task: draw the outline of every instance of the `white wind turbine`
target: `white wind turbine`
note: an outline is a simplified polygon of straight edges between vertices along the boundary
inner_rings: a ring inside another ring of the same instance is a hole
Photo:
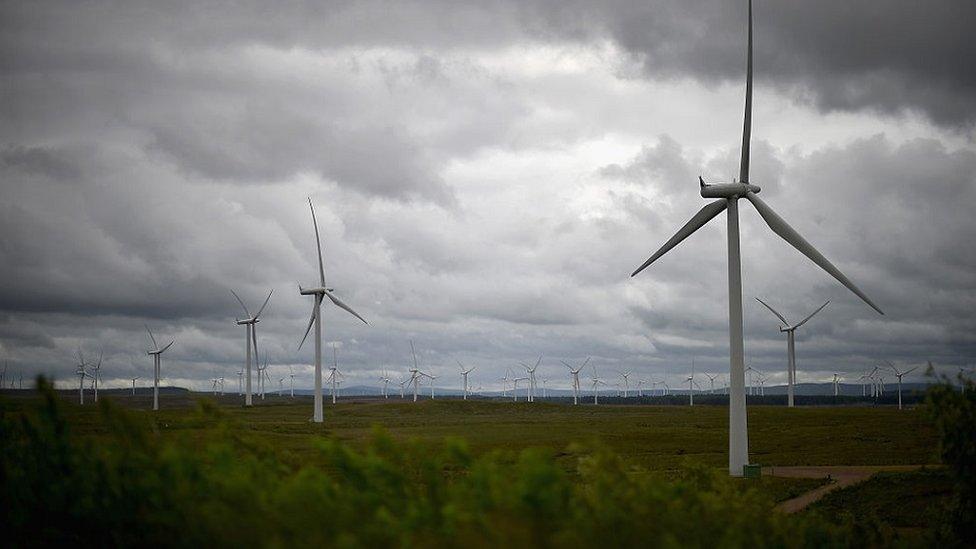
[[[136,389],[135,382],[140,378],[138,377],[132,377],[134,378],[130,378],[132,383],[132,387],[131,394],[133,396],[135,396]]]
[[[783,316],[764,301],[756,297],[755,299],[782,321],[784,325],[779,327],[780,332],[787,332],[788,352],[788,407],[794,407],[794,394],[796,382],[795,334],[795,330],[804,324],[828,305],[829,301],[826,302],[812,313],[795,325],[791,325]]]
[[[715,379],[718,377],[718,374],[703,373],[709,379],[710,383],[710,394],[714,394],[715,389],[714,384]]]
[[[476,367],[472,367],[465,371],[463,364],[457,361],[460,371],[461,377],[462,375],[463,400],[467,400],[467,398],[469,391],[468,378],[468,374],[472,372]]]
[[[741,274],[739,240],[738,200],[743,197],[751,203],[774,232],[823,269],[881,314],[880,309],[828,260],[757,196],[761,188],[752,184],[749,178],[752,99],[752,4],[749,0],[749,13],[745,104],[739,179],[731,183],[707,185],[700,179],[700,193],[703,198],[716,199],[705,206],[653,255],[631,274],[636,275],[720,213],[727,210],[728,274],[730,362],[729,441],[729,471],[731,476],[743,476],[743,466],[748,463],[748,436],[746,412],[742,312]]]
[[[283,385],[284,377],[280,378],[279,379],[279,386],[278,395],[279,397],[283,396]]]
[[[229,290],[244,310],[246,317],[243,319],[235,319],[236,325],[245,325],[245,345],[246,349],[245,356],[246,380],[245,385],[245,406],[252,406],[252,385],[251,352],[253,347],[254,355],[254,362],[257,366],[260,375],[260,370],[256,331],[256,324],[260,321],[259,317],[267,305],[274,291],[270,291],[265,301],[256,314],[252,316],[248,310],[243,300],[233,290]]]
[[[439,376],[435,376],[430,374],[422,374],[425,376],[429,379],[430,383],[429,382],[430,394],[431,400],[434,400],[435,396],[434,395],[434,380]]]
[[[92,374],[89,375],[92,379],[93,393],[93,401],[97,403],[98,401],[98,385],[100,374],[100,370],[103,356],[100,350],[98,360],[92,366],[91,364]]]
[[[295,374],[292,366],[289,366],[290,388],[290,398],[294,398],[294,382]]]
[[[77,366],[76,372],[79,376],[79,391],[80,405],[84,405],[84,389],[83,385],[85,379],[88,375],[86,368],[90,364],[84,360],[81,350],[79,348],[78,353],[79,364]],[[0,381],[0,386],[2,386],[2,381]]]
[[[331,386],[331,392],[332,404],[335,405],[337,397],[337,386],[341,381],[342,374],[337,365],[337,354],[336,345],[333,343],[333,350],[334,362],[333,366],[330,370],[330,374],[327,380]]]
[[[270,377],[267,372],[268,366],[268,360],[267,353],[265,353],[265,359],[263,368],[260,364],[257,365],[259,385],[259,391],[261,400],[264,400],[265,396],[265,381],[270,382]]]
[[[421,376],[427,375],[420,371],[418,366],[414,344],[411,339],[410,343],[414,366],[409,371],[411,376],[408,382],[412,384],[414,389],[413,392],[413,401],[416,402],[418,397],[419,384]]]
[[[898,409],[901,410],[902,408],[902,380],[903,376],[907,375],[918,368],[917,366],[903,372],[899,371],[892,363],[886,360],[886,363],[896,376],[898,381]]]
[[[837,373],[833,373],[833,396],[836,397],[838,396],[838,383],[841,378]]]
[[[754,377],[755,374],[751,373],[755,369],[749,366],[745,369],[745,373],[749,374],[749,379],[747,384],[745,388],[748,392],[748,396],[753,396],[754,392],[754,384],[755,386]]]
[[[384,399],[388,399],[388,385],[391,380],[388,376],[384,370],[383,375],[378,380],[383,383],[383,387],[382,392]]]
[[[580,391],[581,389],[579,378],[579,374],[585,367],[588,363],[591,357],[587,357],[583,363],[579,367],[574,369],[571,365],[564,361],[561,361],[570,371],[572,377],[573,397],[573,404],[577,406]]]
[[[401,380],[397,382],[400,388],[400,391],[401,399],[405,399],[405,391],[404,389],[405,385],[410,381],[408,380]]]
[[[648,383],[647,380],[642,379],[638,379],[636,386],[637,384],[638,397],[641,398],[643,397],[642,386]]]
[[[543,381],[543,399],[547,399],[548,397],[548,390],[547,385],[549,381],[549,379],[547,378],[543,378],[542,383]]]
[[[533,367],[529,367],[526,363],[520,363],[526,370],[529,375],[528,379],[529,381],[529,385],[527,393],[527,402],[534,402],[535,394],[537,390],[537,386],[535,373],[541,362],[542,357],[541,355]]]
[[[625,372],[620,372],[620,376],[624,379],[623,396],[624,398],[628,398],[629,386],[629,376],[632,372],[629,371]]]
[[[244,395],[243,394],[243,378],[244,372],[243,368],[237,372],[237,374],[239,382],[239,389],[238,396]]]
[[[518,384],[521,381],[528,381],[531,379],[528,377],[517,377],[512,379],[513,385],[513,397],[515,402],[517,402],[517,398]],[[526,389],[527,391],[527,401],[529,401],[530,395],[530,389],[531,385]]]
[[[154,365],[154,378],[153,401],[153,410],[158,410],[159,385],[161,365],[161,354],[171,347],[175,342],[175,339],[161,349],[158,346],[150,329],[146,326],[148,334],[153,345],[153,349],[147,351],[147,355],[152,356]]]
[[[320,240],[317,224],[311,200],[308,199],[311,212],[316,239],[320,280],[320,286],[306,289],[299,286],[300,295],[315,295],[310,321],[299,347],[300,350],[314,323],[315,329],[315,380],[313,410],[313,422],[319,423],[323,422],[322,393],[321,347],[321,305],[324,297],[328,297],[335,305],[345,310],[363,322],[368,325],[366,320],[334,295],[334,289],[326,287]]]

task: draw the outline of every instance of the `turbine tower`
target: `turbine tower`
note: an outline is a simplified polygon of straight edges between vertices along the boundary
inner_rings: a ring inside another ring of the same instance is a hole
[[[324,297],[328,297],[335,305],[347,311],[368,326],[367,321],[333,294],[334,289],[326,287],[320,239],[313,207],[309,197],[309,203],[316,239],[320,279],[319,286],[311,288],[303,288],[299,284],[299,291],[301,295],[315,295],[310,321],[299,347],[300,350],[314,323],[315,331],[315,366],[313,412],[313,422],[320,424],[323,420],[322,384],[321,355],[321,306]]]
[[[629,387],[629,376],[632,372],[629,371],[625,372],[621,372],[620,375],[624,380],[623,397],[626,398],[628,397]]]
[[[79,348],[78,353],[79,364],[77,366],[76,372],[79,376],[79,393],[80,405],[84,405],[84,388],[83,386],[85,378],[88,374],[85,368],[90,364],[84,360],[81,350]],[[0,388],[2,388],[2,381],[0,381]]]
[[[794,396],[796,381],[795,337],[795,330],[804,324],[828,305],[829,301],[826,302],[812,313],[795,325],[791,325],[783,316],[764,301],[756,297],[755,299],[782,321],[784,325],[779,327],[780,332],[787,332],[788,352],[788,407],[794,407]]]
[[[681,229],[630,276],[635,276],[659,258],[723,211],[727,211],[728,277],[730,363],[729,436],[729,473],[733,476],[743,476],[743,467],[748,463],[748,437],[745,392],[745,373],[743,339],[741,275],[739,236],[738,201],[743,197],[754,206],[771,230],[827,272],[881,314],[881,310],[839,270],[757,196],[761,188],[752,184],[749,177],[752,103],[752,57],[753,43],[752,4],[750,0],[748,10],[748,36],[745,103],[739,178],[731,183],[707,185],[699,176],[701,197],[713,200],[692,217]]]
[[[147,355],[152,356],[154,365],[153,407],[154,412],[159,409],[158,401],[159,393],[159,386],[161,363],[161,354],[171,347],[175,342],[175,339],[161,349],[158,346],[154,338],[150,329],[146,326],[150,339],[153,345],[153,349],[147,351]]]
[[[838,382],[841,377],[839,374],[835,373],[833,375],[833,396],[836,397],[838,396]]]
[[[252,388],[251,351],[253,345],[254,357],[254,361],[257,366],[258,370],[260,370],[256,333],[256,325],[259,321],[259,317],[267,305],[273,293],[273,288],[269,293],[265,301],[256,314],[252,316],[249,312],[243,300],[232,289],[231,292],[244,310],[246,318],[242,319],[236,319],[236,325],[245,325],[245,345],[246,349],[245,358],[246,377],[245,388],[245,406],[252,406]]]
[[[135,396],[136,390],[135,382],[140,378],[138,377],[132,377],[134,378],[130,378],[132,383],[132,388],[131,392],[132,396]]]
[[[570,371],[572,377],[573,395],[573,404],[577,406],[580,390],[579,373],[585,368],[591,357],[587,357],[583,363],[579,367],[574,369],[572,366],[564,361],[561,361]]]

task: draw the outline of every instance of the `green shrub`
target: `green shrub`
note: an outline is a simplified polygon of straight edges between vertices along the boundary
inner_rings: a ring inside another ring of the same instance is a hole
[[[939,535],[942,544],[976,547],[976,384],[959,376],[960,388],[956,388],[946,380],[929,388],[926,398],[926,411],[935,424],[939,437],[939,448],[943,462],[948,466],[954,478],[954,493]]]
[[[378,429],[366,449],[357,452],[337,440],[323,439],[317,443],[325,466],[289,467],[277,459],[273,449],[245,445],[227,420],[206,430],[203,444],[165,443],[149,424],[103,399],[98,405],[107,434],[96,441],[71,436],[50,386],[39,379],[43,401],[34,412],[0,417],[0,497],[6,540],[13,546],[61,545],[138,546],[519,547],[800,547],[863,546],[874,535],[811,517],[792,517],[773,512],[773,502],[756,490],[743,490],[722,473],[703,468],[689,468],[679,480],[667,480],[632,468],[612,453],[598,448],[585,453],[574,472],[567,472],[547,449],[528,449],[517,454],[496,452],[474,457],[462,441],[449,440],[435,447],[417,442],[399,443]],[[196,413],[211,417],[221,414],[215,407],[201,406]]]

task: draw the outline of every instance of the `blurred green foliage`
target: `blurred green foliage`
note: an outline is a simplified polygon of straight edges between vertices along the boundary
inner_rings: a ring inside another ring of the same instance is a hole
[[[355,449],[338,440],[322,438],[315,443],[321,456],[316,465],[297,466],[280,461],[273,449],[242,437],[219,409],[203,400],[195,412],[205,426],[201,444],[183,445],[162,437],[143,421],[104,398],[99,404],[106,435],[95,440],[72,435],[49,386],[39,379],[43,400],[29,413],[0,415],[0,509],[4,510],[4,536],[9,545],[188,546],[483,547],[620,547],[643,546],[682,547],[836,547],[879,544],[876,532],[808,516],[786,516],[772,511],[773,501],[760,490],[746,489],[712,468],[690,467],[677,480],[640,472],[606,449],[580,451],[575,472],[558,465],[551,450],[540,448],[473,454],[461,440],[398,442],[379,429],[365,446]]]
[[[939,448],[942,460],[948,467],[953,477],[953,496],[946,513],[939,534],[939,542],[945,545],[971,547],[976,546],[976,384],[960,375],[957,381],[958,387],[946,381],[930,388],[926,398],[926,410],[935,425],[939,438]]]

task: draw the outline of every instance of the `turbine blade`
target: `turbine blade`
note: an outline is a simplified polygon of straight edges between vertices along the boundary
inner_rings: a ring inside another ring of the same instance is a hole
[[[412,352],[415,369],[417,369],[418,368],[416,355],[413,341],[411,340],[410,339],[411,352]]]
[[[669,240],[653,255],[631,274],[632,278],[652,263],[676,246],[682,241],[704,225],[721,212],[727,208],[727,202],[725,199],[718,199],[706,205],[698,212]]]
[[[154,348],[153,350],[158,350],[158,345],[155,340],[150,329],[149,330],[148,325],[145,325],[146,328],[150,338],[153,344]]]
[[[230,290],[231,292],[242,307],[244,310],[248,318],[252,318],[246,306],[243,301],[234,290]]]
[[[310,331],[318,313],[319,305],[319,296],[316,294],[316,298],[310,318],[310,320],[305,333],[302,339],[298,348],[300,350]]]
[[[829,304],[829,301],[828,301],[824,303],[824,304],[795,326],[797,328],[801,326],[809,320],[823,309]]]
[[[826,258],[810,244],[785,221],[754,193],[749,192],[745,195],[755,207],[769,227],[778,235],[840,282],[880,314],[885,315],[874,303]]]
[[[308,200],[313,221],[313,225],[315,230],[320,274],[320,283],[323,288],[325,285],[325,280],[321,246],[318,228],[313,206],[310,197]]]
[[[908,374],[917,369],[919,367],[917,366],[906,371],[902,374],[903,376]]]
[[[790,327],[789,322],[779,313],[769,305],[762,300],[757,297],[755,299],[768,309],[777,317],[788,327]]]
[[[255,355],[255,360],[259,362],[259,357],[257,341],[256,334],[256,324],[252,324],[251,327],[252,344]],[[267,357],[265,357],[265,358],[267,362]]]
[[[260,316],[267,305],[272,295],[274,290],[272,289],[269,293],[269,294],[265,301],[254,317],[255,319],[259,317],[261,317]]]
[[[749,179],[750,157],[751,127],[752,104],[753,60],[753,35],[752,12],[752,1],[750,0],[748,12],[749,17],[748,30],[747,61],[746,90],[744,116],[739,179],[741,183],[748,183]]]
[[[172,341],[160,350],[160,354],[161,354],[167,350],[169,348],[175,343],[175,340]]]
[[[582,365],[581,364],[580,370],[582,370],[589,362],[591,358],[592,357],[587,357]]]
[[[361,320],[364,324],[369,325],[367,321],[350,307],[344,303],[335,296],[330,292],[326,292],[325,295],[337,306],[345,310],[356,317]]]
[[[559,361],[572,371],[573,369],[573,367],[569,364],[562,360]]]

